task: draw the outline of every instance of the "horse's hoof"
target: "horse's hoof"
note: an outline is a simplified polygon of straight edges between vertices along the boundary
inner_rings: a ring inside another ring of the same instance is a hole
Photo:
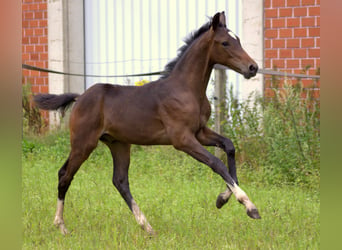
[[[255,208],[251,208],[253,209],[247,210],[247,215],[252,218],[255,219],[261,219],[261,215],[260,217],[258,210]]]
[[[218,195],[216,202],[216,207],[219,209],[223,207],[221,206],[223,206],[229,201],[230,195],[228,198],[224,198],[223,195],[225,193],[222,193]]]
[[[59,226],[60,230],[63,235],[65,235],[69,234],[68,230],[67,229],[64,224],[63,224]]]

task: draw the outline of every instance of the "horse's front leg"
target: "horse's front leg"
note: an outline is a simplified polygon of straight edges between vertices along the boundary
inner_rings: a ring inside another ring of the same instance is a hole
[[[235,196],[238,201],[246,207],[247,213],[251,218],[256,219],[261,218],[256,207],[250,200],[247,195],[238,185],[234,180],[229,173],[227,168],[221,160],[214,156],[205,149],[200,143],[196,137],[189,132],[184,132],[179,134],[176,138],[174,138],[173,144],[176,149],[183,151],[190,155],[194,158],[203,163],[209,166],[214,172],[218,174],[223,178],[227,185],[229,189]]]
[[[229,169],[229,173],[234,180],[237,185],[238,181],[236,170],[235,155],[235,148],[231,140],[225,137],[218,134],[207,127],[205,127],[196,135],[198,140],[202,145],[207,146],[215,146],[220,148],[226,153],[227,157],[228,165]],[[230,197],[231,197],[232,191],[227,187],[226,191],[218,195],[216,203],[217,208],[220,208],[227,203]]]

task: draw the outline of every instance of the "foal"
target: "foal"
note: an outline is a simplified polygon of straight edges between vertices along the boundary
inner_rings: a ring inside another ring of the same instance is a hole
[[[238,37],[232,35],[226,27],[224,11],[215,15],[210,22],[201,27],[187,42],[178,58],[169,65],[170,72],[159,80],[140,87],[105,84],[97,84],[88,89],[82,95],[74,94],[51,95],[47,94],[35,95],[35,102],[42,109],[53,110],[60,109],[65,110],[72,102],[76,102],[70,116],[70,130],[71,150],[68,158],[59,171],[57,210],[54,223],[60,229],[63,234],[67,233],[63,217],[65,195],[75,174],[97,145],[99,140],[106,144],[111,152],[114,166],[113,183],[118,190],[132,212],[140,226],[149,233],[153,233],[153,229],[133,198],[129,189],[128,172],[130,161],[130,150],[131,144],[149,145],[171,145],[207,165],[215,172],[221,176],[227,185],[227,190],[218,196],[216,204],[219,209],[225,204],[233,193],[239,202],[246,207],[247,213],[250,217],[256,219],[260,218],[258,210],[245,193],[238,185],[235,162],[235,150],[231,140],[220,135],[208,128],[206,124],[210,116],[210,106],[206,93],[209,78],[214,64],[222,64],[242,74],[247,78],[255,76],[257,72],[258,66],[242,48]],[[224,163],[206,150],[202,145],[221,147],[226,153],[228,158],[229,172]]]

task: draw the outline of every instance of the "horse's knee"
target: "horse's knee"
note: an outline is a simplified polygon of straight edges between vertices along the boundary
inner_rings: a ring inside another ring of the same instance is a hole
[[[226,139],[224,142],[224,148],[226,152],[229,157],[234,157],[235,155],[235,148],[233,143],[230,139]]]

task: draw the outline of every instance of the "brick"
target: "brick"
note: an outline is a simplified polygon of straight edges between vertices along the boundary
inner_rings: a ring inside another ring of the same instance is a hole
[[[313,37],[320,36],[320,28],[319,27],[317,28],[309,28],[309,36]]]
[[[309,75],[317,75],[317,70],[315,68],[311,68],[313,69],[310,69],[307,71]]]
[[[40,20],[39,23],[39,27],[47,27],[48,25],[47,20]]]
[[[272,3],[272,7],[285,7],[285,0],[273,0]]]
[[[24,29],[24,31],[25,37],[32,36],[33,36],[34,32],[34,29],[28,28]]]
[[[39,43],[42,44],[47,44],[48,42],[48,38],[46,36],[43,36],[39,37]]]
[[[37,12],[34,12],[34,18],[37,19],[42,19],[43,17],[43,12],[39,11],[35,11]]]
[[[287,6],[295,6],[295,7],[300,5],[300,0],[287,0]]]
[[[265,12],[265,18],[273,18],[278,17],[278,9],[266,9]]]
[[[31,53],[30,56],[30,60],[34,61],[39,59],[39,54],[37,53]]]
[[[34,35],[37,36],[42,36],[44,33],[44,29],[42,28],[38,28],[34,29]]]
[[[302,59],[301,62],[302,68],[304,68],[308,66],[309,66],[313,67],[315,63],[315,60],[313,59]]]
[[[307,56],[307,49],[298,49],[294,50],[294,58],[306,58]]]
[[[35,79],[35,83],[38,85],[44,85],[44,78],[40,77]]]
[[[267,88],[264,90],[264,94],[266,98],[267,97],[271,98],[275,96],[275,93],[273,89]]]
[[[316,47],[320,47],[320,37],[316,37],[315,40],[315,45]]]
[[[272,47],[275,48],[285,48],[285,40],[283,39],[275,39],[273,40],[272,41]]]
[[[283,59],[279,59],[275,60],[272,60],[272,68],[276,67],[279,68],[285,68],[285,60]]]
[[[40,76],[40,72],[39,71],[31,70],[30,75],[31,76]]]
[[[282,17],[292,17],[293,13],[293,9],[291,8],[283,8],[279,9],[279,16]]]
[[[265,40],[265,46],[264,44],[265,48],[266,49],[272,48],[271,47],[271,40]]]
[[[302,79],[301,81],[303,85],[304,88],[313,88],[314,86],[314,81],[311,79]]]
[[[36,86],[31,86],[31,89],[32,93],[39,93],[39,86],[34,85]]]
[[[320,16],[317,16],[316,19],[316,26],[320,26]]]
[[[47,3],[42,3],[40,4],[39,5],[39,10],[47,10]]]
[[[279,53],[279,57],[282,58],[292,58],[292,50],[290,49],[281,49]]]
[[[30,56],[30,54],[24,53],[22,53],[22,60],[23,62],[27,60],[29,60]]]
[[[304,17],[301,19],[302,23],[302,27],[312,27],[316,26],[315,23],[316,25],[316,21],[315,19],[317,18],[313,17],[305,17],[304,19]]]
[[[34,46],[32,45],[29,45],[25,46],[25,52],[30,53],[30,52],[34,52]]]
[[[271,66],[271,60],[267,60],[267,58],[265,58],[264,65],[265,68],[270,68]]]
[[[314,47],[315,45],[315,39],[313,38],[302,38],[301,41],[301,47],[305,48],[310,47]]]
[[[38,20],[30,20],[29,23],[29,27],[38,27]]]
[[[45,63],[40,61],[36,61],[34,64],[34,66],[38,67],[43,68],[45,67]]]
[[[320,7],[309,7],[309,16],[319,16],[320,14]]]
[[[31,19],[33,19],[34,15],[34,12],[25,12],[24,15],[24,20]]]
[[[272,87],[272,83],[271,80],[265,80],[265,86],[264,84],[265,89],[270,88]]]
[[[38,37],[30,37],[29,39],[29,43],[32,44],[37,44],[39,40]]]
[[[39,5],[37,4],[36,4],[32,3],[34,4],[29,4],[29,5],[28,9],[32,11],[35,11],[39,9]]]
[[[265,38],[274,38],[278,37],[278,30],[274,29],[267,29],[269,30],[265,30]]]
[[[265,24],[264,24],[266,29],[271,28],[271,20],[269,19],[265,19]]]
[[[286,60],[287,69],[288,68],[298,68],[300,64],[299,62],[301,62],[297,59],[289,59],[291,60]]]
[[[303,8],[294,8],[294,16],[298,17],[301,16],[307,16],[307,8],[305,7],[301,7]]]
[[[23,20],[22,23],[22,28],[26,28],[31,27],[29,26],[30,22],[26,20]]]
[[[280,29],[279,32],[279,37],[282,38],[286,38],[291,37],[293,36],[292,32],[292,29]]]
[[[272,49],[268,50],[265,50],[265,57],[268,58],[277,58],[278,56],[278,50],[276,49]]]
[[[307,29],[305,28],[296,28],[298,29],[294,29],[294,37],[307,37]]]
[[[287,21],[287,27],[299,27],[300,25],[300,18],[288,18]]]
[[[272,19],[272,28],[281,28],[285,27],[285,19],[283,18],[279,19]]]
[[[48,86],[42,85],[44,86],[40,86],[40,93],[48,93]]]
[[[286,42],[286,47],[289,48],[299,48],[300,46],[300,40],[298,39],[287,39]]]
[[[315,0],[302,0],[302,4],[303,6],[310,5],[314,5],[315,4]]]
[[[35,47],[35,51],[38,52],[44,52],[44,46],[42,45],[38,45],[36,46]]]
[[[23,45],[28,44],[29,44],[29,37],[23,37],[22,39],[22,43]]]
[[[318,48],[312,48],[308,50],[308,53],[309,57],[320,57],[320,49]]]
[[[271,0],[264,0],[264,8],[270,8],[271,6]]]

